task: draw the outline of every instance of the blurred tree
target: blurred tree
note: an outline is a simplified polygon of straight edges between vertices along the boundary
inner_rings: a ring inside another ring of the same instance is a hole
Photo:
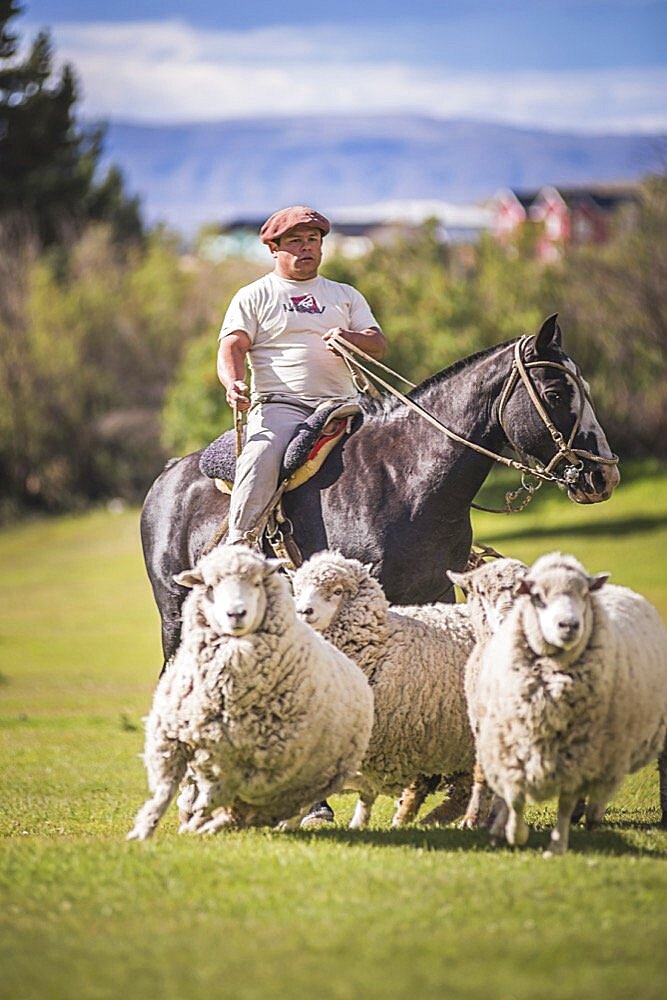
[[[122,178],[117,168],[112,168],[99,183],[96,179],[102,148],[104,131],[101,127],[84,129],[76,124],[75,107],[78,97],[76,79],[71,66],[65,65],[54,81],[53,52],[48,32],[39,32],[24,59],[17,58],[18,37],[9,30],[9,23],[23,10],[15,0],[0,0],[0,222],[8,215],[22,214],[28,216],[42,244],[65,243],[89,220],[110,222],[115,238],[122,240],[139,238],[143,231],[138,200],[125,196]]]
[[[188,338],[202,332],[205,316],[194,277],[183,268],[176,244],[160,230],[150,235],[144,245],[121,253],[108,226],[90,226],[71,248],[64,266],[60,254],[36,254],[8,272],[6,260],[0,252],[0,286],[7,286],[17,272],[23,284],[21,309],[0,323],[0,495],[5,503],[63,509],[103,497],[118,496],[138,500],[166,457],[160,445],[159,416],[166,390]]]
[[[598,409],[604,416],[612,447],[626,455],[667,455],[667,175],[648,178],[642,187],[642,200],[633,226],[621,225],[617,237],[603,247],[583,247],[568,254],[563,263],[562,313],[563,322],[577,359],[590,382]]]

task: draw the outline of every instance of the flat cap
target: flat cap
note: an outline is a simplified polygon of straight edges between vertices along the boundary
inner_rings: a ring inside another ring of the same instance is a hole
[[[329,233],[331,227],[328,219],[310,207],[304,206],[292,206],[280,210],[271,215],[260,229],[260,239],[265,244],[278,240],[284,233],[298,225],[308,225],[320,230],[323,236]]]

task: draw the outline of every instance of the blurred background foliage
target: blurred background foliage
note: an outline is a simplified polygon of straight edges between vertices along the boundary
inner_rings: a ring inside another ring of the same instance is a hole
[[[29,509],[68,510],[113,497],[138,501],[168,456],[200,448],[232,423],[215,372],[216,339],[223,312],[235,290],[271,268],[237,258],[213,264],[195,249],[185,252],[177,236],[161,228],[145,231],[138,200],[127,195],[121,173],[115,167],[100,173],[104,129],[85,130],[76,121],[77,83],[68,65],[54,78],[49,35],[40,34],[21,60],[10,23],[18,8],[14,0],[0,0],[0,521]],[[632,226],[620,224],[615,238],[603,246],[572,249],[550,266],[537,261],[529,233],[502,247],[489,236],[474,246],[443,246],[431,222],[355,259],[331,258],[322,270],[328,277],[354,284],[367,297],[389,340],[388,364],[415,382],[479,349],[536,329],[546,315],[558,311],[568,350],[580,364],[613,448],[625,457],[667,456],[667,403],[665,387],[667,344],[667,177],[647,178],[638,217]]]

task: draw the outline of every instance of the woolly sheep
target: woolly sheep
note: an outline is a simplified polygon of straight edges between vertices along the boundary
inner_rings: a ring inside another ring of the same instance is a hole
[[[502,557],[485,563],[473,570],[461,573],[448,570],[448,576],[465,594],[475,635],[476,643],[466,664],[465,677],[465,690],[471,727],[477,741],[478,721],[470,709],[475,703],[475,695],[485,642],[496,632],[513,607],[518,582],[528,571],[527,565],[518,559]],[[473,774],[473,786],[461,824],[463,828],[476,829],[485,816],[488,808],[488,789],[481,766],[476,758]]]
[[[368,749],[361,766],[361,775],[345,785],[362,793],[349,827],[360,828],[367,824],[374,801],[379,793],[397,795],[420,774],[448,774],[463,770],[470,774],[473,758],[473,742],[467,716],[463,686],[464,666],[474,642],[469,616],[463,607],[448,631],[391,610],[379,583],[360,562],[329,551],[316,554],[297,571],[292,581],[299,614],[360,666],[373,688],[375,697],[375,719]],[[406,821],[397,814],[392,825]]]
[[[275,571],[279,564],[241,546],[222,546],[203,558],[197,567],[174,577],[180,585],[192,588],[183,605],[183,639],[173,662],[159,681],[147,721],[145,759],[152,796],[140,810],[128,839],[145,839],[151,835],[189,767],[198,794],[187,829],[201,833],[214,832],[226,825],[297,825],[313,803],[340,789],[348,775],[357,771],[369,741],[373,718],[373,694],[360,668],[297,618],[288,581]]]
[[[487,781],[504,802],[490,830],[494,839],[504,835],[510,844],[525,844],[529,833],[523,817],[525,801],[539,802],[558,794],[558,816],[547,853],[562,854],[567,850],[571,812],[578,797],[587,796],[586,817],[589,824],[600,822],[607,802],[626,774],[652,761],[664,750],[667,725],[667,632],[657,612],[642,596],[624,587],[605,584],[607,574],[589,576],[575,557],[554,553],[539,558],[518,585],[519,595],[510,614],[484,646],[472,710],[479,726],[477,753]]]

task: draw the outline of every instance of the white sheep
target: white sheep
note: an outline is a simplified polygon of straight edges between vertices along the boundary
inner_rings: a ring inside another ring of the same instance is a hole
[[[381,587],[361,563],[332,551],[317,553],[297,571],[292,581],[299,614],[359,665],[372,685],[375,697],[375,719],[369,747],[363,761],[359,778],[345,785],[362,793],[349,827],[361,828],[368,822],[373,803],[379,793],[397,795],[419,775],[448,774],[463,771],[470,775],[474,756],[473,739],[467,717],[463,685],[465,664],[475,640],[469,616],[463,606],[454,614],[448,630],[391,610]],[[392,825],[398,825],[406,819],[397,812]]]
[[[275,572],[278,564],[242,546],[222,546],[203,558],[197,568],[178,574],[176,582],[193,590],[184,601],[182,642],[173,661],[158,683],[146,728],[145,762],[152,796],[140,810],[128,839],[145,839],[151,835],[188,769],[198,792],[187,830],[212,833],[227,825],[297,825],[313,804],[341,788],[348,775],[357,771],[369,741],[373,718],[373,694],[360,668],[298,619],[287,579]]]
[[[466,664],[465,677],[465,690],[471,727],[476,741],[478,736],[478,721],[471,709],[476,702],[475,695],[485,642],[498,630],[515,603],[517,583],[528,571],[527,565],[521,561],[513,558],[501,557],[484,563],[475,569],[467,572],[446,571],[449,578],[464,592],[477,642]],[[475,829],[486,816],[489,803],[488,788],[482,768],[476,758],[473,774],[473,787],[460,825],[464,828]]]
[[[667,632],[656,610],[642,596],[624,587],[604,585],[608,575],[589,576],[575,557],[554,553],[539,558],[518,585],[519,596],[508,616],[484,646],[472,710],[478,724],[477,753],[487,781],[504,802],[490,830],[494,839],[504,835],[510,844],[524,844],[529,834],[523,815],[526,801],[539,802],[558,794],[558,818],[551,835],[549,853],[562,854],[567,850],[571,813],[577,799],[587,795],[586,818],[589,824],[600,822],[607,802],[626,775],[656,758],[664,748],[667,725]]]

